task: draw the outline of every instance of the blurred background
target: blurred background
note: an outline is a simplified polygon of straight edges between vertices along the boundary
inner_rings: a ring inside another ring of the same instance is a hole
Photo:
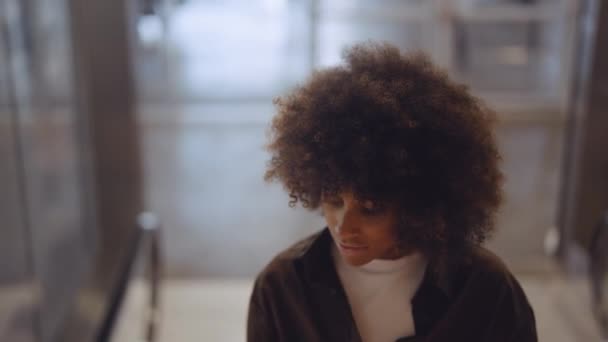
[[[244,341],[247,304],[254,276],[276,252],[325,225],[320,216],[300,208],[291,209],[280,185],[263,183],[266,132],[273,113],[272,99],[304,81],[313,69],[338,64],[344,47],[367,39],[388,41],[405,50],[423,49],[456,79],[467,84],[500,114],[496,135],[504,160],[506,202],[498,216],[498,232],[487,245],[504,259],[522,283],[536,313],[540,341],[599,341],[608,328],[608,281],[606,275],[608,236],[608,113],[608,4],[600,0],[31,0],[0,0],[0,255],[0,341]]]

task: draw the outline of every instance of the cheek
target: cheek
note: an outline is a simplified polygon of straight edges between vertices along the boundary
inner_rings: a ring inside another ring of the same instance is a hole
[[[373,241],[374,245],[381,249],[390,247],[394,246],[394,245],[397,240],[396,226],[394,222],[390,221],[386,221],[384,222],[380,222],[369,226],[365,234],[370,241]]]
[[[337,219],[334,211],[330,210],[325,207],[322,208],[323,212],[323,215],[325,219],[328,226],[332,228],[334,228],[336,225],[338,220]]]

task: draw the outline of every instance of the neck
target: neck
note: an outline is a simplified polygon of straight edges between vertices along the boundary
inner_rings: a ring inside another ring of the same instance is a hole
[[[395,260],[408,256],[418,253],[418,250],[411,248],[395,247],[390,250],[384,255],[378,258],[378,259],[383,260]]]

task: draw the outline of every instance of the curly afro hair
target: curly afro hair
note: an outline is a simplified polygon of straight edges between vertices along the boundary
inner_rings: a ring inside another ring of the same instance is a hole
[[[495,213],[501,201],[503,176],[499,169],[500,158],[493,135],[494,113],[486,108],[480,100],[470,94],[466,86],[453,82],[422,53],[403,54],[391,44],[367,42],[347,49],[344,54],[346,64],[314,72],[310,79],[287,95],[273,100],[279,112],[272,121],[268,149],[272,156],[265,175],[267,181],[280,180],[290,194],[290,207],[300,202],[306,209],[317,210],[324,195],[333,195],[345,190],[351,191],[359,199],[398,205],[403,223],[399,230],[403,242],[435,256],[448,256],[463,252],[465,247],[482,243],[493,230]]]

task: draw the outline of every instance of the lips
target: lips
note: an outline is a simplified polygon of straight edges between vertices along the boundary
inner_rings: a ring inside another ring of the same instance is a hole
[[[354,244],[346,243],[339,242],[340,247],[347,250],[363,250],[367,248],[367,246],[358,244]]]

